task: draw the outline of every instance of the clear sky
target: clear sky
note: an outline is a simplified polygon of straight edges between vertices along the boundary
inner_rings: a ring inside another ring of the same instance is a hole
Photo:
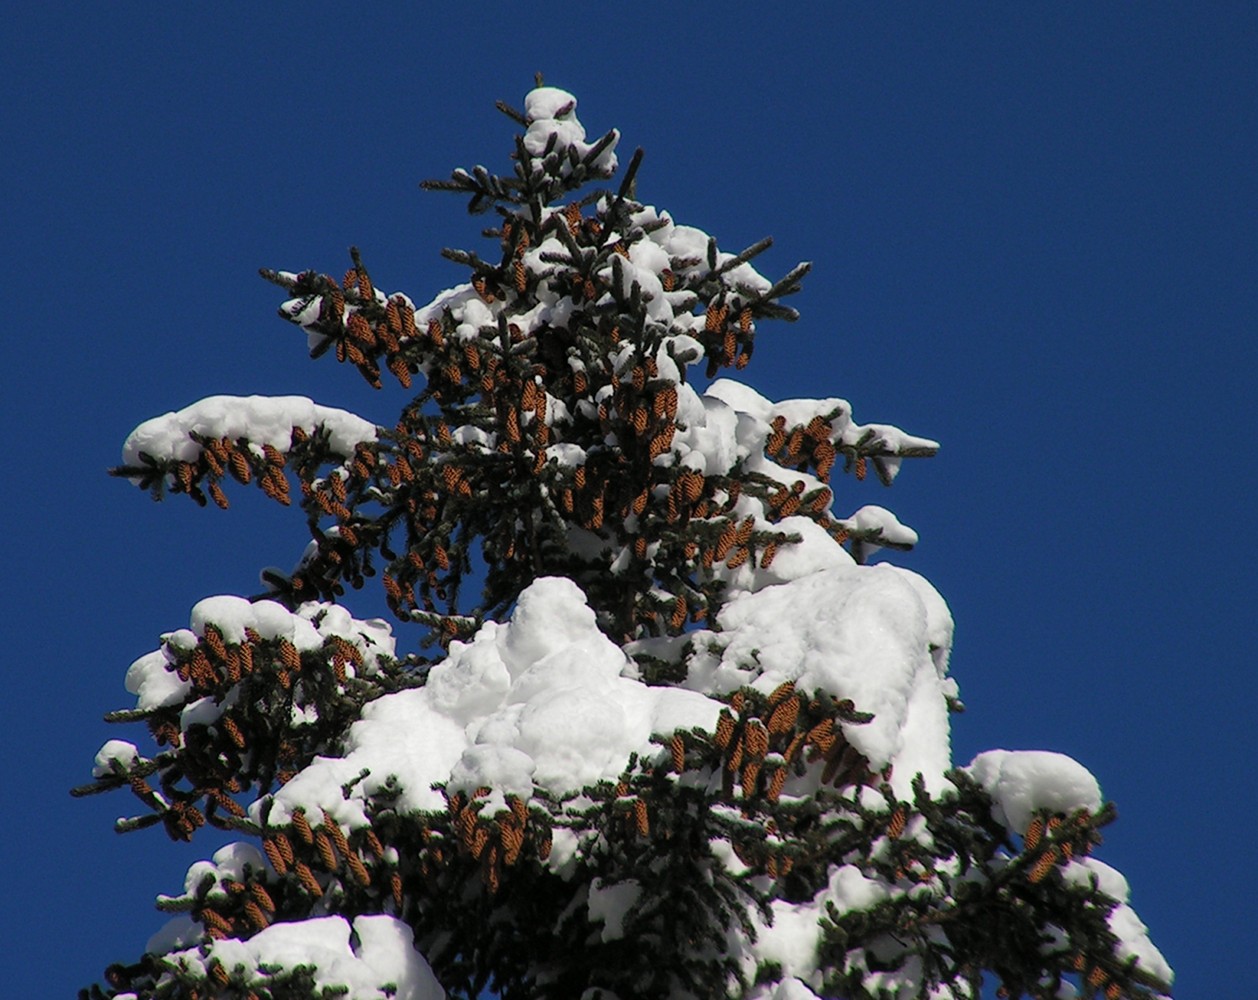
[[[1179,997],[1253,995],[1254,909],[1248,836],[1258,823],[1253,650],[1256,365],[1258,14],[1251,3],[810,5],[668,4],[562,4],[358,5],[28,4],[5,19],[0,115],[6,359],[0,403],[6,448],[4,798],[9,841],[1,899],[9,996],[69,996],[113,961],[135,959],[163,918],[150,905],[217,842],[172,845],[155,829],[120,839],[110,824],[131,806],[123,795],[71,801],[103,740],[144,735],[100,722],[102,712],[127,705],[123,671],[206,594],[253,592],[262,565],[290,565],[304,544],[302,518],[237,489],[228,513],[175,500],[160,506],[104,473],[135,423],[213,393],[301,393],[387,423],[405,401],[395,386],[375,395],[352,371],[306,360],[303,337],[273,314],[281,296],[255,275],[258,266],[340,272],[357,243],[378,286],[423,301],[463,276],[438,250],[477,244],[480,225],[452,196],[419,192],[418,181],[480,162],[505,171],[513,124],[492,109],[498,97],[518,106],[536,71],[577,95],[587,129],[621,128],[624,151],[646,147],[638,194],[736,250],[767,234],[777,242],[757,267],[774,278],[803,258],[814,261],[794,325],[764,323],[747,380],[770,397],[843,395],[861,422],[888,422],[944,443],[937,459],[909,464],[893,489],[841,479],[837,512],[880,502],[921,533],[919,549],[896,560],[930,578],[949,601],[958,625],[953,670],[970,711],[953,719],[956,761],[992,747],[1063,750],[1089,766],[1120,810],[1100,855],[1131,878],[1135,905],[1179,975]]]

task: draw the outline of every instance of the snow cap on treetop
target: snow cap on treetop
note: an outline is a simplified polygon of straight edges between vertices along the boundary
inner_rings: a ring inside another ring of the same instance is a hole
[[[579,159],[583,159],[593,149],[593,144],[585,142],[587,132],[575,114],[576,98],[566,91],[552,87],[538,87],[529,92],[525,99],[525,115],[529,123],[524,139],[525,148],[533,157],[543,157],[549,148],[564,158],[571,148]],[[598,174],[610,175],[618,165],[614,150],[616,139],[593,162],[592,166]]]

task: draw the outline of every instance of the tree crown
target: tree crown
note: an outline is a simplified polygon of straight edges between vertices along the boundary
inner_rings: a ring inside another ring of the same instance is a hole
[[[225,506],[232,478],[290,505],[295,483],[312,541],[292,573],[268,572],[266,595],[210,598],[127,673],[137,706],[111,718],[146,722],[161,750],[150,758],[122,740],[103,747],[88,792],[128,787],[148,810],[119,829],[157,825],[185,840],[207,822],[249,837],[192,868],[183,894],[158,900],[177,917],[135,965],[110,967],[114,995],[307,997],[334,986],[361,996],[475,994],[488,983],[508,997],[977,997],[986,972],[1012,995],[1150,997],[1167,989],[1170,973],[1129,907],[1122,877],[1088,855],[1113,813],[1088,771],[1062,754],[992,752],[954,769],[948,745],[948,711],[960,707],[947,664],[953,626],[944,600],[917,574],[866,559],[879,548],[910,549],[917,535],[879,505],[836,516],[830,478],[836,470],[891,485],[904,458],[932,456],[939,445],[886,424],[858,425],[844,399],[770,401],[731,376],[696,390],[687,372],[704,362],[708,379],[750,363],[759,321],[796,318],[787,304],[809,266],[769,281],[752,265],[769,240],[729,254],[711,236],[637,200],[638,151],[614,188],[582,192],[617,173],[618,132],[588,139],[569,93],[538,85],[519,112],[500,106],[520,127],[508,176],[477,167],[426,186],[468,196],[470,212],[494,215],[490,254],[445,250],[470,276],[421,307],[406,294],[379,292],[356,250],[341,281],[317,271],[263,271],[289,295],[279,313],[306,333],[312,356],[333,355],[380,388],[386,373],[415,394],[391,428],[297,397],[214,397],[139,426],[116,473],[147,489]],[[378,573],[392,614],[443,647],[436,660],[401,654],[386,622],[355,619],[337,602]]]

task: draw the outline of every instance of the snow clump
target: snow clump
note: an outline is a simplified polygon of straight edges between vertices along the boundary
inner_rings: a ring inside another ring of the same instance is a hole
[[[213,962],[228,970],[246,970],[246,986],[262,990],[298,968],[314,969],[314,991],[329,990],[331,995],[346,995],[359,1000],[444,1000],[446,995],[425,959],[413,948],[411,927],[390,915],[361,915],[350,921],[338,915],[272,924],[247,940],[230,938],[215,940],[208,944],[176,950],[163,949],[162,944],[181,941],[188,918],[178,918],[149,943],[149,952],[158,955],[160,966],[185,970],[199,968],[207,974]],[[118,994],[118,1000],[134,999],[135,994]]]
[[[572,155],[583,161],[593,148],[593,144],[586,143],[586,130],[575,114],[576,98],[569,92],[553,87],[538,87],[529,92],[525,100],[525,115],[529,124],[523,140],[526,150],[534,157],[541,158],[549,151],[566,158]],[[608,176],[616,169],[617,159],[614,150],[618,136],[617,132],[610,145],[595,158],[591,165],[596,174]]]
[[[947,789],[944,774],[950,766],[948,699],[957,695],[956,683],[945,674],[954,625],[944,600],[922,577],[891,565],[859,566],[850,563],[803,575],[794,581],[734,595],[718,616],[719,631],[696,634],[696,646],[705,651],[693,657],[686,686],[725,695],[747,685],[767,695],[784,682],[793,681],[798,689],[851,699],[860,711],[873,713],[873,720],[865,724],[843,724],[844,737],[878,769],[893,765],[891,784],[899,796],[910,799],[912,776],[921,771],[931,791]]]
[[[297,426],[310,435],[320,427],[329,434],[329,446],[335,454],[349,457],[358,444],[376,441],[376,429],[373,424],[348,411],[320,405],[302,396],[269,397],[256,395],[247,397],[220,395],[203,399],[181,410],[147,420],[130,433],[123,445],[123,465],[135,467],[141,465],[143,454],[157,461],[196,461],[202,448],[190,435],[195,434],[204,438],[237,440],[244,438],[261,454],[262,447],[268,444],[284,454],[291,448],[292,429]]]
[[[486,622],[468,642],[452,641],[448,657],[431,669],[425,686],[386,695],[364,706],[361,719],[350,727],[343,757],[319,757],[266,801],[268,822],[284,823],[298,807],[314,813],[321,807],[351,829],[367,825],[366,801],[393,777],[402,790],[398,808],[416,811],[445,809],[446,801],[436,785],[463,792],[492,787],[491,808],[506,808],[505,796],[529,797],[538,787],[555,796],[578,791],[601,780],[614,780],[623,772],[630,754],[655,754],[651,735],[696,727],[711,730],[724,703],[688,689],[648,686],[633,678],[633,663],[599,629],[580,589],[567,578],[550,577],[538,579],[522,593],[509,623]],[[250,810],[259,821],[263,815],[261,802]],[[348,798],[342,792],[347,783],[354,786]]]
[[[1041,810],[1057,813],[1071,813],[1083,808],[1095,813],[1104,803],[1097,780],[1083,765],[1063,754],[1046,751],[1024,751],[992,750],[978,754],[966,770],[993,797],[995,818],[1013,832],[1020,834],[1025,832],[1034,814]]]

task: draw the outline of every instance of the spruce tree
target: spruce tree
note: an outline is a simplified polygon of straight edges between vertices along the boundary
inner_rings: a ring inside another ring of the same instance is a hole
[[[842,398],[770,401],[722,371],[747,367],[761,321],[797,318],[787,303],[809,266],[769,281],[752,264],[768,239],[737,253],[637,199],[641,150],[620,168],[617,131],[587,139],[570,93],[538,84],[521,110],[498,106],[518,126],[509,173],[462,169],[426,187],[457,193],[490,222],[481,251],[444,250],[469,279],[419,307],[406,294],[381,292],[356,250],[346,273],[262,271],[286,296],[279,314],[305,332],[312,357],[331,355],[377,387],[396,381],[409,399],[391,428],[298,397],[214,397],[138,426],[115,473],[148,490],[226,507],[233,481],[303,510],[311,540],[292,573],[266,572],[266,594],[210,597],[126,673],[136,705],[106,718],[147,725],[155,750],[111,739],[81,793],[128,790],[140,805],[119,831],[156,826],[184,841],[208,824],[241,838],[190,869],[184,891],[157,900],[170,919],[137,961],[112,965],[88,997],[474,997],[487,988],[506,998],[970,998],[995,985],[1001,996],[1151,998],[1169,991],[1170,972],[1129,905],[1124,877],[1091,856],[1114,812],[1084,767],[1057,753],[992,751],[959,768],[949,759],[949,713],[961,706],[947,670],[952,624],[945,602],[921,577],[870,555],[913,547],[917,535],[879,505],[837,516],[833,476],[846,503],[869,473],[890,487],[904,459],[931,456],[938,445],[885,424],[858,424]],[[377,577],[396,624],[352,617],[342,600]]]

